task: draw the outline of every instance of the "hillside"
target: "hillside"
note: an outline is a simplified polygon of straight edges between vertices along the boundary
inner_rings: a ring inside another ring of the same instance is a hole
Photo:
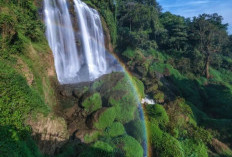
[[[223,17],[217,14],[203,14],[189,19],[167,12],[162,12],[162,7],[154,0],[82,0],[89,6],[96,9],[100,15],[104,32],[105,44],[108,51],[120,59],[132,76],[119,72],[104,75],[93,81],[76,84],[62,85],[58,82],[53,56],[46,39],[45,34],[46,27],[42,20],[42,1],[26,0],[12,1],[0,0],[0,139],[0,157],[11,156],[33,157],[38,156],[117,156],[143,156],[147,153],[144,149],[145,135],[137,100],[138,97],[131,84],[135,84],[139,92],[140,98],[148,97],[155,100],[156,105],[143,104],[143,110],[145,114],[148,144],[148,155],[156,157],[232,157],[232,36],[227,33],[228,24],[223,24]],[[73,1],[69,0],[69,11],[74,24],[75,20]],[[80,41],[75,41],[78,46]],[[74,29],[79,30],[78,25]]]

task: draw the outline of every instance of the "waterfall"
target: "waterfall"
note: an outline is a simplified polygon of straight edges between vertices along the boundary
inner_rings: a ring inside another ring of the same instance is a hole
[[[76,77],[76,73],[80,70],[80,61],[78,56],[77,49],[75,42],[74,34],[71,20],[67,6],[66,1],[64,0],[44,0],[44,6],[45,22],[47,30],[46,31],[46,35],[50,46],[53,52],[55,62],[55,66],[58,79],[61,83],[65,83],[71,80],[68,80]]]
[[[67,0],[44,0],[44,12],[46,28],[46,34],[48,41],[49,45],[53,51],[56,71],[58,79],[61,84],[77,83],[78,82],[91,81],[101,76],[101,75],[109,73],[118,69],[118,63],[110,54],[106,52],[104,40],[104,35],[100,17],[97,11],[87,6],[86,4],[79,0],[74,0],[74,7],[76,15],[77,22],[79,27],[78,31],[74,31],[73,25],[69,11],[68,4]],[[77,46],[77,41],[80,41],[80,46]]]
[[[79,25],[82,35],[83,50],[86,57],[86,61],[88,66],[89,75],[91,80],[95,79],[101,75],[102,74],[106,73],[107,68],[106,66],[105,53],[105,49],[104,36],[100,17],[97,11],[93,9],[88,7],[87,5],[79,0],[74,0],[76,12],[78,17]]]

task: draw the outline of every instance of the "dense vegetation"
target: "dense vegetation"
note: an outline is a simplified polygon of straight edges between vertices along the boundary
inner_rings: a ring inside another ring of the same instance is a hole
[[[190,157],[194,156],[203,157],[209,156],[216,157],[232,157],[232,151],[232,117],[231,113],[232,109],[232,36],[228,34],[227,29],[228,25],[222,23],[223,17],[217,14],[203,14],[189,19],[166,12],[162,12],[162,7],[154,0],[84,0],[90,5],[98,10],[108,27],[116,53],[134,75],[133,82],[138,86],[141,97],[148,96],[155,99],[158,104],[143,106],[147,116],[147,121],[152,156],[163,157]],[[44,35],[44,27],[38,16],[38,10],[33,0],[0,0],[0,135],[0,156],[42,156],[31,136],[31,128],[25,124],[26,116],[41,112],[45,114],[49,112],[49,105],[53,103],[50,96],[45,96],[45,92],[52,95],[50,83],[44,72],[45,67],[41,67],[41,53],[47,53],[48,47]],[[142,136],[139,131],[137,135],[133,130],[140,129],[138,120],[133,120],[135,108],[130,106],[126,98],[117,100],[111,98],[107,99],[109,107],[94,125],[101,132],[96,132],[91,136],[85,136],[86,143],[91,143],[91,147],[84,145],[67,144],[61,151],[60,156],[74,155],[87,156],[95,155],[104,156],[122,155],[122,151],[126,156],[142,156]],[[101,94],[96,92],[81,103],[86,112],[95,112],[105,105],[101,98]],[[27,65],[34,77],[33,83],[28,83],[27,78],[19,68],[19,59]],[[118,94],[127,85],[119,83],[113,90]],[[101,87],[105,83],[97,82],[94,88]],[[33,49],[40,56],[30,56]],[[120,150],[116,150],[115,146],[123,146]],[[133,150],[139,150],[136,154]],[[41,78],[45,76],[45,81]],[[101,140],[96,140],[99,136]]]
[[[145,106],[148,115],[149,127],[153,156],[228,156],[232,156],[230,148],[232,148],[231,138],[232,136],[231,118],[232,105],[231,107],[232,89],[231,82],[232,70],[231,72],[232,60],[231,55],[232,49],[231,45],[232,41],[232,36],[228,34],[227,30],[228,24],[223,24],[223,17],[217,14],[203,14],[190,19],[186,18],[166,12],[162,13],[162,8],[155,0],[117,0],[112,6],[112,1],[97,1],[91,0],[91,2],[101,9],[110,10],[115,17],[108,24],[116,23],[117,32],[115,48],[118,55],[126,64],[128,69],[134,73],[145,85],[145,93],[162,105]],[[106,19],[110,19],[108,14],[101,12],[102,16]]]
[[[33,1],[26,0],[22,1],[11,1],[0,0],[0,139],[0,157],[11,156],[18,156],[22,157],[29,156],[42,156],[31,136],[31,130],[29,126],[25,124],[25,121],[29,115],[34,115],[39,112],[45,114],[49,113],[49,108],[46,103],[43,89],[47,84],[42,82],[42,77],[47,80],[47,77],[39,64],[44,63],[43,60],[34,59],[39,56],[30,53],[33,51],[37,53],[47,52],[48,48],[44,35],[44,28],[38,17],[37,9],[33,3]],[[46,64],[42,66],[46,67]],[[26,78],[27,74],[28,81]]]

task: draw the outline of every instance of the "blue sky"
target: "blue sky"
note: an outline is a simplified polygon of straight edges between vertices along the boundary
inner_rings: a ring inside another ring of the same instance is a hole
[[[159,2],[163,9],[163,11],[169,11],[173,13],[174,14],[180,15],[185,17],[189,17],[198,16],[199,14],[206,13],[210,14],[211,13],[218,13],[218,14],[223,16],[224,18],[224,23],[229,23],[229,33],[232,34],[232,0],[156,0]]]

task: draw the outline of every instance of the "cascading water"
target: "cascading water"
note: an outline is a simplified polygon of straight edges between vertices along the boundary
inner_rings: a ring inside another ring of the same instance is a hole
[[[78,17],[79,25],[82,34],[82,38],[83,50],[86,57],[86,62],[88,67],[89,75],[89,76],[91,80],[95,79],[106,72],[107,68],[105,56],[105,49],[104,36],[100,17],[97,11],[91,8],[90,8],[84,3],[79,0],[74,0],[76,12]]]
[[[93,9],[88,7],[86,4],[79,0],[74,0],[74,6],[77,18],[79,29],[78,33],[74,31],[72,22],[68,7],[67,0],[44,0],[44,7],[45,21],[47,28],[46,33],[49,44],[53,52],[55,60],[55,65],[58,79],[61,84],[77,83],[78,82],[91,81],[101,76],[101,75],[109,73],[118,69],[116,61],[111,55],[106,53],[103,30],[100,17],[97,11]],[[79,48],[77,45],[75,36],[79,36],[81,40]]]
[[[47,28],[47,29],[46,33],[49,44],[52,50],[54,55],[56,71],[58,79],[61,83],[65,83],[71,81],[70,79],[74,78],[76,77],[76,73],[80,70],[80,59],[78,55],[75,41],[73,29],[71,20],[67,6],[66,1],[64,0],[44,0],[44,5],[45,21]]]

